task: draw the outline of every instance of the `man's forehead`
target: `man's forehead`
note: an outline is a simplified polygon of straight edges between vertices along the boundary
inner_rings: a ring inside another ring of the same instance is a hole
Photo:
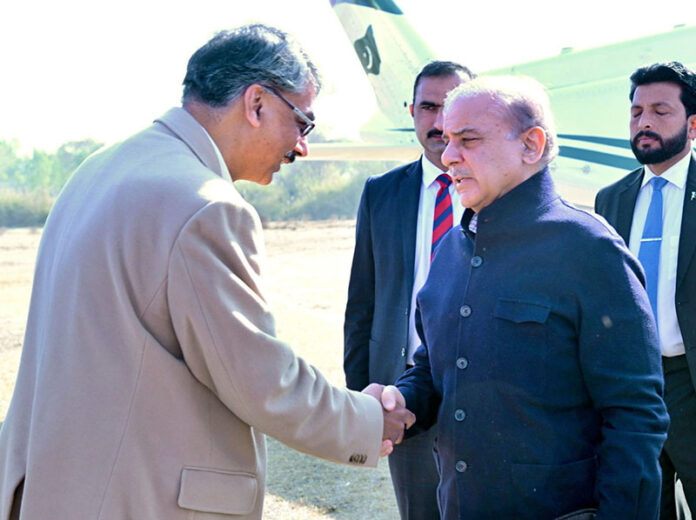
[[[438,103],[442,103],[447,93],[465,80],[459,74],[451,74],[443,76],[430,76],[421,78],[416,88],[416,104],[422,101]]]
[[[315,116],[312,110],[312,107],[316,97],[316,88],[312,83],[308,83],[304,90],[298,93],[286,93],[285,95],[306,115],[311,119],[315,121]]]
[[[482,94],[478,94],[470,97],[460,97],[452,102],[444,113],[443,128],[445,132],[459,133],[481,131],[491,125],[499,122],[501,116],[499,108],[493,101],[490,96]]]
[[[640,85],[635,89],[632,106],[648,104],[670,104],[681,103],[681,85],[671,82],[656,82],[651,84]]]

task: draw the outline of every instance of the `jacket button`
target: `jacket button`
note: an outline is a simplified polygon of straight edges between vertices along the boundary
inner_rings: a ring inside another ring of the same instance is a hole
[[[401,352],[401,356],[404,357],[405,357],[406,351],[405,352],[405,348],[402,347]]]
[[[465,358],[463,357],[459,357],[456,362],[456,366],[460,369],[464,369],[467,368],[468,364],[468,360]]]
[[[463,473],[467,470],[468,466],[466,462],[461,460],[456,462],[455,468],[457,472],[462,473]]]
[[[455,420],[460,422],[464,420],[466,416],[466,415],[465,411],[461,409],[457,409],[454,414]]]
[[[460,315],[465,318],[470,316],[472,312],[471,307],[468,305],[462,305],[460,309]]]
[[[482,258],[479,256],[475,256],[471,258],[471,265],[476,268],[477,267],[481,266],[483,262]]]

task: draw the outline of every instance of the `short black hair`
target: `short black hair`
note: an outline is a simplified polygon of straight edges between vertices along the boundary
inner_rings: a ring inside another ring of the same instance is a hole
[[[469,80],[474,79],[476,76],[469,68],[460,64],[450,61],[431,61],[422,69],[416,77],[413,88],[413,98],[412,103],[415,103],[415,98],[417,87],[422,79],[428,77],[442,77],[454,75],[457,75],[465,77]]]
[[[680,99],[685,108],[687,117],[696,114],[696,73],[681,63],[676,61],[660,62],[639,68],[630,76],[631,84],[629,98],[632,103],[635,92],[638,86],[650,84],[658,82],[669,82],[678,84],[681,88],[681,94]]]

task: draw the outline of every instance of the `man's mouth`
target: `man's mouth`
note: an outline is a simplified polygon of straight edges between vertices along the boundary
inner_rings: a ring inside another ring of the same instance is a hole
[[[296,153],[293,151],[289,151],[291,152],[287,152],[284,156],[283,163],[288,164],[290,164],[294,162],[296,157]]]
[[[434,129],[433,129],[429,131],[427,135],[427,138],[437,138],[438,140],[442,140],[442,132]]]
[[[452,175],[453,183],[455,184],[455,188],[466,181],[471,180],[473,179],[469,176],[463,175]]]
[[[639,132],[634,138],[634,142],[638,145],[649,145],[653,143],[660,142],[661,138],[658,134],[651,132],[646,131],[644,132]]]

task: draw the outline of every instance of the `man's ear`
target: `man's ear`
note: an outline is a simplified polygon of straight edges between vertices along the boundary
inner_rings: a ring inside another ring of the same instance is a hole
[[[411,116],[413,117],[414,113],[414,106],[413,104],[409,104],[409,111]]]
[[[243,95],[244,109],[244,114],[246,119],[252,126],[256,128],[260,127],[261,121],[261,111],[263,104],[263,96],[265,92],[264,88],[258,84],[253,84],[247,88]]]
[[[696,114],[693,114],[687,118],[687,138],[692,140],[696,139]]]
[[[523,147],[522,154],[522,161],[526,164],[533,165],[540,161],[543,155],[547,141],[545,132],[540,126],[535,126],[525,131],[521,134],[521,138]]]

